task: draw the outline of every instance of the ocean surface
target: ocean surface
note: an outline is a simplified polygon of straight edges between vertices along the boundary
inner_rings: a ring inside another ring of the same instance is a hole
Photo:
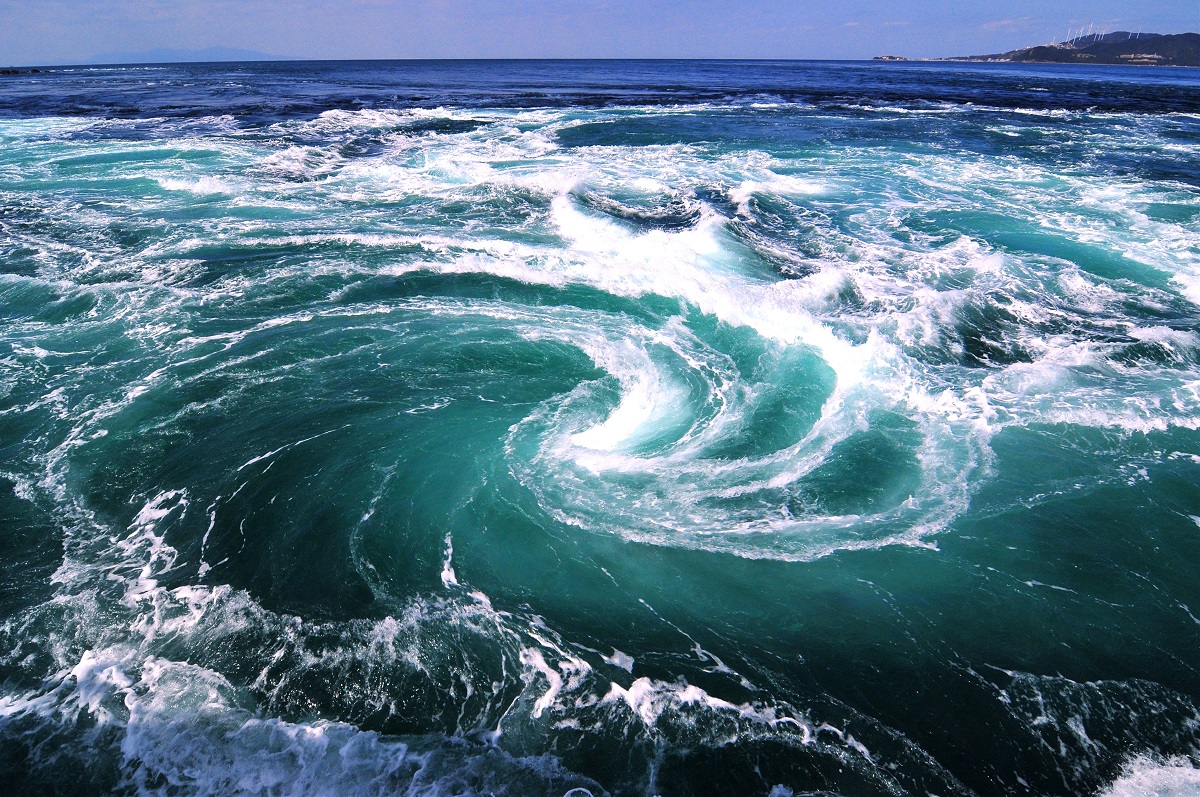
[[[1160,68],[964,64],[669,62],[337,62],[66,68],[0,78],[0,781],[11,795],[548,795],[846,795],[1200,795],[1200,71]]]

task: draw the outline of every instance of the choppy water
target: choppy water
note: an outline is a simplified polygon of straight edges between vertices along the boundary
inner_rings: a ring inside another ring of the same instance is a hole
[[[1189,794],[1200,790],[1200,81],[1191,70],[965,65],[491,62],[231,65],[59,70],[0,82],[0,775],[17,794],[801,795]]]

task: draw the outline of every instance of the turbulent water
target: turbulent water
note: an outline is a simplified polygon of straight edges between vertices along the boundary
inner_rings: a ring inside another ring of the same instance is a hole
[[[2,78],[0,111],[0,777],[14,794],[278,795],[1174,795],[1200,792],[1200,139],[1200,76],[1190,70],[929,64],[392,62],[78,68]]]

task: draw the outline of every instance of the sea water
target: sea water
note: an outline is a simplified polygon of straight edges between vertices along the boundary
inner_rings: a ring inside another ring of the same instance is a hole
[[[1188,69],[1011,65],[709,62],[357,62],[65,68],[2,78],[0,110],[0,776],[13,794],[278,795],[1172,795],[1200,793],[1200,128],[1200,75]]]

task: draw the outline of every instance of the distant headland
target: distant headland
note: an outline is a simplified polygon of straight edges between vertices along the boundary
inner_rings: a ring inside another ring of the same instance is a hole
[[[1120,31],[1109,33],[1080,35],[1065,41],[1018,49],[1003,53],[932,59],[912,59],[892,55],[878,56],[873,60],[888,61],[902,61],[917,60],[940,61],[1058,63],[1093,64],[1111,65],[1120,64],[1178,66],[1200,66],[1200,33],[1162,34]]]

